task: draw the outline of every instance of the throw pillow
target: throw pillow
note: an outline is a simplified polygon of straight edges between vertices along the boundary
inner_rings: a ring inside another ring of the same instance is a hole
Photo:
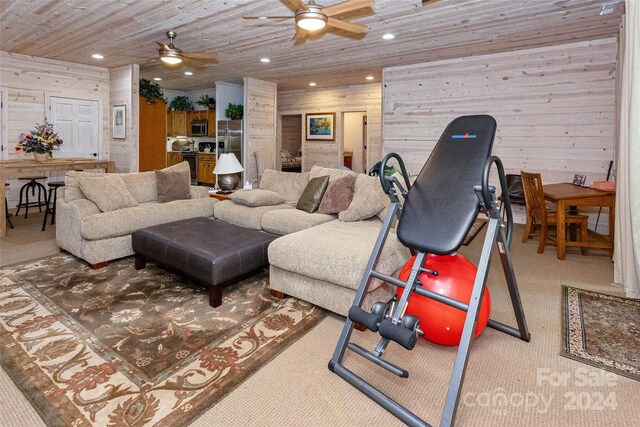
[[[75,200],[82,199],[86,199],[85,195],[81,191],[78,180],[79,177],[99,177],[104,176],[104,173],[94,173],[79,171],[68,171],[65,176],[64,199],[67,203]]]
[[[229,197],[234,203],[251,207],[266,206],[278,205],[285,202],[285,198],[281,195],[272,191],[256,189],[257,190],[239,190],[231,194]]]
[[[296,208],[313,214],[318,208],[320,204],[328,185],[329,179],[328,175],[311,179],[310,179],[297,203]]]
[[[127,189],[123,181],[119,175],[115,174],[105,174],[98,177],[78,177],[79,186],[85,197],[97,205],[102,212],[106,212],[137,206],[138,203],[133,196]]]
[[[369,219],[385,208],[385,205],[374,188],[367,186],[354,192],[353,199],[347,210],[343,211],[339,213],[339,220],[346,222],[351,222]]]
[[[348,175],[329,182],[327,189],[318,209],[318,213],[329,214],[337,214],[340,212],[347,210],[353,198],[355,183],[356,179],[356,175]]]
[[[161,170],[154,170],[157,183],[158,202],[161,203],[169,202],[175,200],[191,199],[190,191],[191,179],[189,170],[177,170],[169,168]]]
[[[295,206],[306,186],[309,180],[309,173],[300,173],[284,172],[268,169],[263,172],[260,182],[260,189],[270,190],[279,194],[285,197],[285,203]]]

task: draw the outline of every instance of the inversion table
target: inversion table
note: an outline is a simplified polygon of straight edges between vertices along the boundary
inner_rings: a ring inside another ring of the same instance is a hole
[[[406,305],[414,293],[465,311],[466,315],[462,334],[439,426],[451,426],[454,422],[479,311],[483,296],[494,245],[500,257],[518,328],[490,319],[487,326],[529,342],[530,337],[509,252],[512,230],[512,214],[503,166],[499,158],[490,155],[496,130],[496,122],[490,115],[460,116],[448,125],[413,185],[411,187],[402,158],[392,152],[383,159],[381,170],[385,170],[388,161],[395,158],[399,164],[407,191],[398,178],[380,176],[382,188],[392,201],[366,268],[333,356],[328,368],[407,424],[413,426],[431,426],[429,424],[345,367],[341,362],[347,349],[403,378],[407,378],[409,372],[381,358],[391,340],[410,350],[415,347],[420,330],[418,318],[405,314]],[[464,303],[423,288],[418,278],[423,273],[437,276],[437,272],[424,267],[427,254],[445,255],[456,253],[475,219],[481,211],[488,216],[489,221],[469,304]],[[417,254],[407,282],[374,271],[394,218],[398,218],[397,236],[400,242]],[[399,300],[391,303],[377,302],[369,313],[360,308],[373,277],[405,290]],[[361,324],[382,336],[374,351],[369,351],[349,341],[355,323]],[[503,223],[494,187],[489,184],[489,174],[494,163],[498,173],[507,221]],[[404,203],[400,202],[398,194],[404,195]]]

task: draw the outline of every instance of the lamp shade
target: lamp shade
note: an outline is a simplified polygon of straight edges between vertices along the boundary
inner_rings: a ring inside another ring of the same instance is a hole
[[[244,170],[242,166],[236,157],[233,153],[225,153],[220,155],[212,174],[220,175],[225,174],[231,174],[241,172]]]

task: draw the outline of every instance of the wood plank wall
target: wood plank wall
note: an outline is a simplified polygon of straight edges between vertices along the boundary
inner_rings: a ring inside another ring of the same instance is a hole
[[[282,116],[281,143],[281,148],[286,150],[293,156],[297,156],[302,147],[303,127],[303,117],[299,114],[288,116]]]
[[[609,163],[614,158],[615,90],[617,40],[612,38],[598,40],[406,66],[388,68],[383,71],[384,87],[383,117],[384,153],[397,152],[403,157],[410,171],[418,173],[446,125],[457,116],[471,114],[491,114],[499,124],[493,153],[500,156],[508,173],[518,173],[523,170],[540,172],[547,183],[569,181],[578,173],[587,175],[587,182],[605,179]]]
[[[276,153],[276,123],[277,101],[277,87],[276,83],[249,78],[244,78],[244,159],[244,180],[254,184],[258,179],[256,160],[254,154],[258,150],[271,152],[275,159]]]
[[[110,132],[109,127],[110,111],[109,102],[109,69],[16,54],[0,51],[0,86],[8,91],[8,104],[9,158],[19,158],[24,155],[15,151],[18,135],[33,128],[36,122],[42,123],[44,114],[49,114],[48,98],[52,96],[93,100],[99,101],[102,124],[100,157],[108,158]]]
[[[25,157],[23,153],[14,151],[19,134],[32,129],[36,123],[42,123],[45,114],[49,114],[49,100],[50,96],[95,100],[99,102],[100,114],[102,125],[101,140],[99,156],[104,159],[109,158],[110,126],[110,107],[109,100],[110,94],[109,73],[108,69],[11,53],[0,51],[0,88],[8,93],[7,129],[8,141],[1,141],[8,149],[8,159],[17,159]],[[15,205],[19,191],[18,181],[10,180],[9,202],[11,207]],[[65,173],[52,173],[51,178],[61,180]],[[26,157],[33,158],[30,153]]]
[[[335,141],[311,141],[303,140],[302,150],[303,154],[302,171],[309,171],[314,164],[327,167],[333,167],[343,164],[343,136],[342,113],[350,111],[366,111],[368,116],[368,137],[367,164],[373,164],[380,160],[382,151],[381,109],[382,99],[382,89],[379,83],[368,84],[319,89],[278,92],[278,116],[296,114],[301,114],[304,121],[306,113],[331,112],[336,112],[336,118]]]
[[[109,143],[110,147],[110,159],[115,161],[116,172],[138,172],[139,157],[139,65],[135,64],[130,64],[116,68],[109,69],[110,89],[110,100],[109,123],[112,123],[112,107],[116,105],[125,105],[126,119],[125,139],[111,139]],[[163,128],[162,135],[167,134]],[[165,150],[165,145],[161,144],[164,152]],[[164,143],[164,135],[162,141]]]

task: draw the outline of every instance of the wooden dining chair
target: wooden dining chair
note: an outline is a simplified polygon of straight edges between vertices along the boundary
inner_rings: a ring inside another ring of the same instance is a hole
[[[537,252],[543,254],[547,238],[555,243],[555,238],[548,235],[548,226],[557,224],[557,213],[552,209],[548,209],[545,202],[542,181],[540,173],[530,173],[522,171],[521,174],[526,206],[526,223],[522,242],[526,243],[528,239],[532,236],[538,222],[540,225],[540,238]],[[588,234],[588,216],[577,213],[565,213],[565,220],[566,224],[574,224],[579,225],[580,237],[581,241],[586,242]],[[582,248],[582,255],[587,255],[587,248]]]

